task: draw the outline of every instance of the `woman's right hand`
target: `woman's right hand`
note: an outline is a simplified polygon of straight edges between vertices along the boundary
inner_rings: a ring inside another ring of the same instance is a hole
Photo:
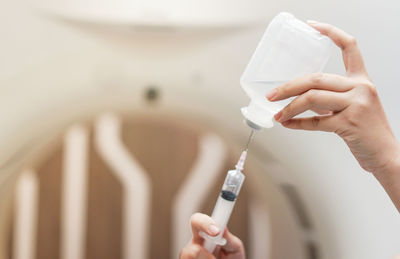
[[[211,236],[217,236],[221,231],[211,217],[200,213],[196,213],[192,215],[190,222],[192,231],[193,237],[185,247],[181,250],[179,258],[184,259],[245,259],[245,254],[243,245],[240,239],[232,234],[225,228],[223,237],[226,239],[227,243],[222,247],[217,247],[213,254],[210,253],[202,247],[204,240],[199,234],[200,230],[201,231]]]
[[[368,75],[359,49],[354,38],[340,29],[328,24],[316,22],[309,22],[309,24],[321,33],[331,38],[334,43],[342,50],[343,59],[347,74],[346,76],[331,74],[317,73],[298,78],[278,87],[267,94],[267,98],[271,101],[277,101],[296,96],[294,100],[277,114],[274,118],[285,127],[293,129],[314,130],[335,132],[344,140],[359,163],[364,170],[377,174],[390,170],[400,157],[400,148],[387,120],[375,87]],[[324,111],[324,115],[305,118],[293,118],[307,110]]]
[[[375,87],[368,75],[359,49],[354,38],[343,31],[331,25],[317,22],[309,22],[310,25],[323,34],[331,38],[336,45],[341,48],[344,63],[346,70],[346,76],[318,73],[295,79],[269,92],[266,97],[271,101],[277,101],[296,96],[294,100],[282,110],[275,115],[275,119],[285,127],[293,129],[314,130],[334,132],[344,140],[359,163],[365,170],[373,173],[388,193],[398,210],[400,211],[400,146],[391,129],[382,106]],[[323,115],[305,118],[293,118],[308,110],[323,111]]]

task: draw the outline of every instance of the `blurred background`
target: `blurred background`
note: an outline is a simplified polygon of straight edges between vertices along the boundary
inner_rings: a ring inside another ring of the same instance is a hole
[[[243,123],[240,107],[247,105],[248,99],[240,87],[239,79],[269,21],[280,11],[289,11],[302,20],[312,19],[334,24],[357,38],[371,77],[376,85],[395,134],[400,135],[399,89],[397,85],[400,33],[400,3],[395,0],[380,1],[256,0],[145,0],[55,0],[9,1],[1,0],[0,18],[0,259],[158,258],[177,258],[179,251],[190,238],[189,217],[195,211],[210,214],[227,170],[234,166],[250,130]],[[243,240],[249,258],[296,259],[312,259],[393,258],[400,250],[399,234],[400,226],[399,214],[373,176],[363,171],[342,141],[331,133],[291,131],[278,125],[257,134],[251,146],[245,172],[247,179],[229,225],[231,231]],[[336,49],[325,71],[344,74],[340,50]]]

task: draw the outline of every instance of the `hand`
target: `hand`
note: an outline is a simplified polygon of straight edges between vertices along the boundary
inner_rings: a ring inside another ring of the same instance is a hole
[[[243,245],[240,239],[233,235],[226,229],[223,236],[227,241],[226,245],[222,247],[217,247],[214,252],[214,254],[211,254],[202,247],[204,240],[199,234],[199,231],[202,231],[206,233],[211,236],[217,236],[220,232],[220,230],[215,223],[212,218],[204,214],[197,213],[191,216],[191,224],[192,232],[193,236],[191,241],[184,247],[180,253],[180,259],[245,259],[245,254]]]
[[[344,140],[359,163],[367,171],[377,173],[388,171],[399,158],[400,150],[399,145],[392,132],[375,88],[368,75],[359,49],[354,38],[343,31],[331,25],[317,22],[308,22],[312,27],[331,38],[336,45],[341,48],[345,67],[347,72],[346,76],[318,73],[305,76],[289,82],[269,92],[266,97],[271,101],[282,100],[294,96],[298,96],[287,106],[275,115],[275,119],[285,127],[293,129],[314,130],[334,132]],[[307,118],[292,118],[308,110],[317,111],[321,115]]]

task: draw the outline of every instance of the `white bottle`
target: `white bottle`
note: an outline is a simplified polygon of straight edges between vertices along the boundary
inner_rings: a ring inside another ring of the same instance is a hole
[[[248,125],[257,130],[264,128],[269,128],[273,126],[273,115],[283,108],[288,101],[284,102],[269,102],[266,98],[266,94],[272,89],[292,79],[308,74],[322,71],[330,56],[332,41],[307,24],[297,19],[291,14],[283,12],[279,14],[272,20],[257,47],[240,80],[242,87],[251,100],[248,106],[241,109]]]

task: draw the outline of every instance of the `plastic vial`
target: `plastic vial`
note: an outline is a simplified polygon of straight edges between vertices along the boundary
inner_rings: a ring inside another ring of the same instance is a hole
[[[307,24],[297,19],[291,14],[283,12],[279,14],[272,20],[257,47],[240,80],[242,87],[251,100],[249,105],[241,110],[244,117],[248,125],[252,128],[258,130],[265,128],[269,128],[273,126],[273,115],[282,109],[288,102],[270,102],[265,98],[268,91],[292,79],[308,74],[322,71],[330,56],[332,45],[332,41]]]

